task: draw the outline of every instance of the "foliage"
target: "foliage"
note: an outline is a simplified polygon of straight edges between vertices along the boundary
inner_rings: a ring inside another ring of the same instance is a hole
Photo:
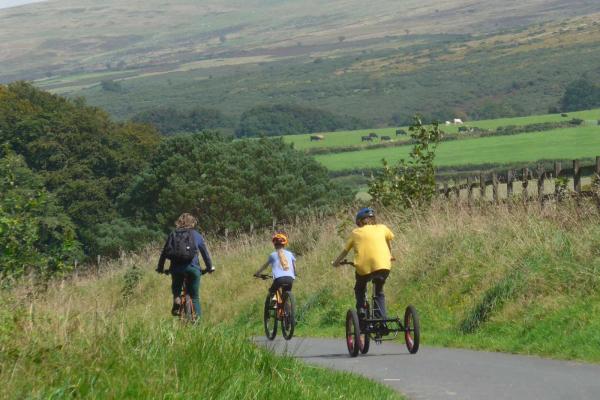
[[[357,119],[349,116],[339,116],[327,111],[321,109],[297,106],[295,105],[274,105],[270,106],[257,106],[243,113],[240,118],[240,122],[235,134],[239,137],[263,136],[272,136],[329,131],[334,131],[340,129],[355,129],[361,126],[363,123]]]
[[[96,225],[94,232],[94,246],[91,253],[115,257],[124,251],[134,251],[151,242],[164,239],[162,234],[143,225],[137,224],[123,218],[115,218],[115,219]]]
[[[409,155],[410,160],[401,159],[396,166],[392,167],[384,160],[383,169],[369,185],[369,193],[374,200],[384,205],[395,205],[403,207],[419,206],[430,202],[435,192],[435,171],[433,163],[435,158],[435,151],[442,135],[436,122],[429,128],[425,127],[419,117],[415,117],[415,123],[409,129],[411,138],[416,141],[415,145]]]
[[[153,152],[159,140],[158,134],[148,126],[131,123],[113,123],[103,111],[85,105],[82,100],[68,100],[37,89],[28,83],[17,82],[6,86],[0,86],[0,143],[7,143],[10,148],[24,157],[29,167],[44,178],[45,186],[49,192],[54,194],[67,214],[75,224],[78,236],[88,251],[93,247],[94,238],[93,231],[95,225],[117,217],[114,205],[116,198],[128,185],[132,177],[142,169]]]
[[[204,130],[227,127],[233,127],[233,121],[226,117],[218,110],[198,107],[188,110],[183,110],[173,107],[163,107],[149,110],[136,114],[133,118],[134,121],[153,125],[158,131],[164,134],[171,134],[185,132],[200,132]]]
[[[67,271],[73,267],[74,260],[82,258],[81,246],[75,237],[75,227],[57,203],[56,199],[44,187],[42,178],[28,168],[23,158],[10,151],[5,151],[5,155],[0,160],[0,275],[20,275],[31,271],[42,276],[46,276]]]
[[[560,101],[560,106],[562,111],[572,111],[590,109],[600,106],[600,85],[597,84],[587,79],[583,78],[572,82],[567,86],[563,95]]]
[[[199,134],[173,136],[163,141],[147,169],[135,178],[132,184],[123,194],[120,203],[124,214],[147,226],[168,229],[181,212],[190,212],[199,217],[202,229],[212,231],[248,229],[252,223],[256,227],[270,225],[273,217],[279,220],[288,220],[295,216],[308,213],[312,210],[327,208],[340,198],[330,182],[325,169],[310,158],[278,139],[242,140],[232,141],[208,132]]]

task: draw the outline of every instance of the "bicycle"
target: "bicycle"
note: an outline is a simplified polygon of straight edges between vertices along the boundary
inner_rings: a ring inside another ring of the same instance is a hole
[[[196,322],[197,318],[196,312],[193,303],[193,301],[190,295],[187,291],[187,287],[190,278],[187,275],[184,279],[180,295],[178,297],[178,304],[179,306],[177,312],[174,316],[178,316],[180,320],[187,322]],[[201,270],[201,275],[203,275],[210,272],[207,270]],[[169,269],[164,271],[165,275],[171,274],[171,270]]]
[[[356,357],[359,353],[364,354],[368,353],[371,340],[374,340],[376,344],[380,344],[384,341],[389,340],[393,340],[397,337],[399,333],[403,333],[406,345],[410,354],[414,354],[418,351],[420,340],[420,328],[419,317],[416,308],[412,305],[408,305],[405,310],[403,323],[401,319],[397,317],[390,318],[382,316],[380,308],[375,295],[375,285],[372,281],[372,301],[373,307],[369,304],[367,293],[365,293],[363,308],[365,311],[365,316],[359,316],[355,309],[348,309],[346,316],[346,342],[349,353],[351,357]],[[349,265],[354,266],[354,263],[344,260],[339,265]],[[394,335],[390,338],[383,338],[390,334]]]
[[[263,319],[266,338],[273,341],[277,332],[277,327],[278,321],[281,321],[281,328],[283,337],[289,341],[293,336],[296,322],[295,319],[295,298],[289,287],[285,285],[277,289],[274,296],[269,292],[265,300]],[[272,278],[271,275],[260,274],[262,275],[255,275],[256,278],[264,280]]]

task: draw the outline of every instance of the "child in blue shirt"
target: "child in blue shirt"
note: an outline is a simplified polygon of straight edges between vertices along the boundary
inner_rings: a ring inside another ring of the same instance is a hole
[[[295,257],[292,252],[285,250],[285,247],[288,243],[288,239],[286,233],[277,233],[273,235],[272,240],[275,250],[269,257],[267,261],[254,275],[258,277],[262,271],[270,265],[272,269],[273,283],[269,290],[272,295],[281,287],[285,287],[291,291],[296,273]]]

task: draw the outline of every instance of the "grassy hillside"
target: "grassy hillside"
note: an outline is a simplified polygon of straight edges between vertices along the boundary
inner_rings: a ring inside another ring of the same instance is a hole
[[[560,129],[542,132],[519,134],[521,135],[490,137],[450,141],[440,143],[436,155],[436,167],[489,164],[524,163],[540,160],[555,160],[594,157],[599,155],[600,143],[600,127],[589,126],[578,128]],[[360,168],[376,168],[381,166],[381,160],[385,159],[393,164],[402,158],[407,158],[412,146],[401,146],[377,149],[320,155],[314,157],[331,171],[339,171]]]
[[[253,280],[251,276],[270,251],[269,232],[222,241],[209,237],[218,272],[202,278],[203,323],[197,327],[183,326],[169,317],[169,278],[153,273],[157,255],[154,249],[104,265],[100,278],[93,275],[51,284],[44,294],[23,283],[16,290],[0,292],[0,398],[138,397],[279,398],[285,393],[294,393],[295,398],[360,397],[395,398],[388,390],[347,374],[327,373],[286,358],[280,359],[250,345],[244,338],[262,334],[261,309],[268,282]],[[439,203],[426,212],[380,212],[380,219],[396,232],[393,249],[397,259],[385,289],[390,314],[401,313],[408,303],[415,304],[420,313],[423,345],[465,347],[600,362],[600,223],[600,217],[594,204],[565,202],[558,208],[551,204],[541,211],[538,205],[488,206],[468,208],[452,203]],[[289,228],[292,250],[298,254],[299,276],[295,285],[299,336],[337,336],[343,348],[343,321],[346,309],[353,306],[353,271],[348,268],[332,269],[329,263],[339,250],[352,225],[353,210],[325,220],[309,219]]]
[[[543,355],[560,358],[600,361],[600,339],[597,333],[600,326],[600,298],[597,293],[600,282],[600,218],[593,204],[585,204],[577,211],[574,204],[566,204],[559,208],[549,205],[542,212],[537,205],[530,206],[465,208],[454,204],[440,203],[427,213],[386,213],[380,218],[395,231],[394,252],[398,259],[386,288],[386,295],[392,312],[401,313],[408,302],[415,304],[421,313],[423,342],[427,345],[444,345]],[[353,211],[332,220],[321,221],[313,220],[289,229],[292,249],[298,253],[300,276],[295,286],[299,312],[298,335],[343,336],[344,311],[353,305],[353,271],[347,268],[332,269],[328,263],[337,253],[350,229]],[[243,238],[237,241],[215,246],[213,252],[219,255],[220,275],[205,280],[204,299],[207,304],[207,321],[217,322],[227,315],[237,326],[261,334],[260,315],[262,299],[268,284],[251,280],[252,271],[262,262],[269,250],[268,235]],[[235,303],[222,299],[226,299],[235,294]]]
[[[555,105],[568,83],[582,76],[597,80],[599,28],[597,22],[600,6],[593,0],[550,1],[539,0],[505,6],[489,0],[474,3],[462,0],[444,2],[404,0],[400,2],[383,0],[367,4],[358,1],[302,2],[275,2],[264,0],[229,2],[203,1],[145,2],[143,6],[110,1],[101,5],[88,1],[60,0],[0,11],[4,29],[0,30],[0,82],[19,78],[36,79],[39,86],[75,96],[82,96],[121,119],[160,105],[187,109],[198,105],[237,115],[255,105],[265,103],[296,103],[351,115],[383,125],[406,120],[416,112],[443,118],[465,111],[472,118],[540,113]],[[119,80],[122,89],[117,91],[102,89],[101,80]]]
[[[332,148],[346,146],[357,146],[358,148],[370,145],[370,143],[361,142],[361,137],[373,132],[379,135],[386,135],[391,137],[394,142],[402,141],[410,139],[404,136],[395,136],[396,129],[404,129],[408,134],[408,127],[397,127],[373,129],[365,129],[350,131],[323,132],[319,134],[324,135],[324,140],[320,141],[311,141],[309,138],[315,134],[291,135],[283,136],[284,141],[288,143],[293,143],[295,148],[302,150],[314,148]],[[572,118],[576,118],[583,119],[587,125],[597,125],[597,121],[600,120],[600,109],[588,110],[568,113],[567,117],[563,117],[559,114],[545,114],[523,117],[503,118],[483,120],[467,121],[464,126],[469,127],[477,127],[483,129],[494,129],[504,126],[521,126],[538,123],[551,122],[562,122]],[[446,134],[456,134],[460,125],[442,125],[439,126]],[[377,139],[372,143],[378,143]]]
[[[78,277],[51,285],[45,293],[24,283],[13,292],[0,292],[0,392],[0,398],[60,399],[81,398],[107,399],[124,398],[148,399],[152,398],[177,399],[192,398],[215,399],[280,399],[364,398],[401,399],[398,394],[383,386],[348,373],[339,373],[305,365],[289,357],[277,357],[251,344],[248,336],[254,332],[232,328],[231,324],[193,326],[181,324],[166,313],[167,297],[167,278],[151,273],[148,263],[138,264],[142,258],[129,258],[111,266],[99,276]],[[230,307],[239,307],[232,298],[227,300]],[[142,270],[131,269],[133,263]]]

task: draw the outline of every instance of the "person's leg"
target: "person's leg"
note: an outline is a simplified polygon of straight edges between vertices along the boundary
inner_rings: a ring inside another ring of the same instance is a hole
[[[200,269],[191,265],[186,268],[186,275],[188,280],[186,288],[191,298],[197,318],[200,318],[201,314],[201,308],[199,300],[199,292],[201,272]]]
[[[173,298],[172,315],[177,316],[179,310],[180,304],[179,297],[181,293],[182,288],[185,276],[185,273],[172,273],[171,276],[172,280],[172,284],[171,286]]]
[[[356,280],[354,288],[355,294],[356,305],[356,309],[359,314],[362,312],[364,313],[367,310],[364,310],[364,305],[366,289],[367,284],[369,280],[369,275],[362,276],[357,274],[354,275]]]
[[[385,297],[383,288],[386,280],[389,275],[389,270],[380,270],[373,273],[373,279],[375,286],[375,294],[377,303],[378,303],[382,318],[386,318],[387,315],[385,303]]]

